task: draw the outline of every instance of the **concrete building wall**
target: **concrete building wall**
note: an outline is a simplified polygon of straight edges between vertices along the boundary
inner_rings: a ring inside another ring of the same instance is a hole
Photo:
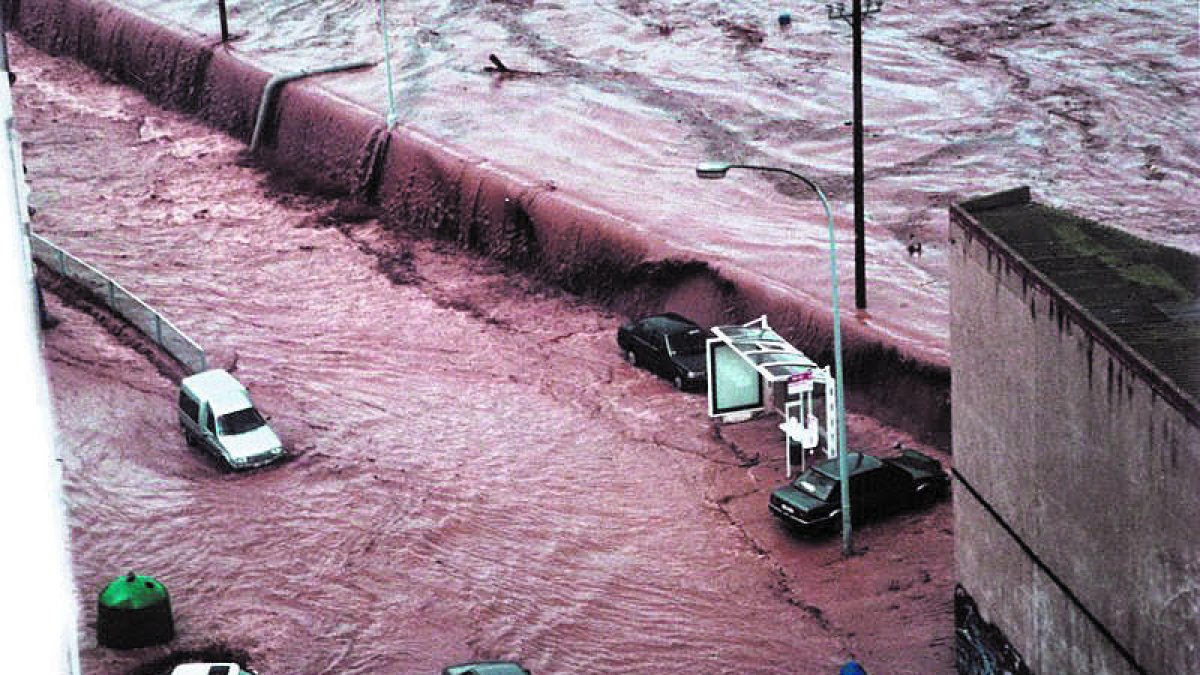
[[[1004,631],[1035,673],[1200,673],[1200,429],[1190,412],[1164,400],[1132,357],[1001,246],[956,217],[951,222],[952,437],[956,473],[956,553],[960,582],[978,604],[981,614]]]

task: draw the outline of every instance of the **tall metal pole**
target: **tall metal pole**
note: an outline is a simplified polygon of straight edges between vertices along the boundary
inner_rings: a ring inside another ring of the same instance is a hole
[[[864,179],[862,91],[862,11],[861,0],[853,0],[852,21],[853,45],[853,119],[854,171],[855,293],[856,309],[865,309],[867,305],[865,268]]]
[[[229,38],[229,34],[227,18],[226,4],[226,0],[218,0],[218,8],[222,43],[228,42]]]
[[[387,81],[387,87],[389,107],[386,121],[389,131],[393,128],[398,118],[393,85],[389,36],[389,27],[386,19],[385,0],[380,0],[379,7],[380,24],[385,54],[385,70]]]
[[[724,178],[729,169],[736,168],[784,174],[801,181],[816,193],[824,209],[827,219],[831,274],[835,375],[838,459],[841,500],[842,532],[842,554],[846,557],[852,555],[852,530],[849,473],[846,445],[846,424],[844,404],[844,386],[845,372],[843,368],[842,355],[840,304],[834,219],[828,200],[819,186],[805,176],[787,169],[775,167],[717,162],[703,162],[695,168],[699,178],[710,179]]]
[[[865,210],[863,144],[862,83],[862,21],[864,16],[874,14],[882,9],[883,0],[867,0],[865,8],[860,0],[853,0],[850,14],[845,13],[844,2],[826,4],[829,20],[844,20],[851,26],[853,47],[852,65],[853,133],[854,205],[855,253],[855,300],[857,309],[866,309],[865,240]]]

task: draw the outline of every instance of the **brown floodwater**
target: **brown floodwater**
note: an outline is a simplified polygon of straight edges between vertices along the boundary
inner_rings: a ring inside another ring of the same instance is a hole
[[[395,0],[387,2],[396,110],[402,128],[460,148],[487,171],[552,188],[623,219],[627,228],[686,257],[707,261],[728,277],[744,273],[815,308],[828,306],[827,238],[822,209],[803,188],[746,174],[702,184],[691,171],[698,160],[714,158],[788,166],[809,176],[829,190],[836,214],[844,306],[852,306],[852,222],[850,37],[846,22],[828,20],[822,8],[743,2]],[[1164,243],[1200,253],[1194,214],[1199,211],[1200,43],[1193,2],[998,3],[981,0],[936,4],[897,0],[868,19],[864,41],[868,313],[845,313],[851,327],[928,362],[948,365],[946,209],[953,200],[1028,184],[1039,199]],[[275,73],[366,59],[374,67],[318,78],[319,85],[383,117],[390,108],[377,1],[364,0],[254,2],[229,0],[230,52]],[[220,38],[215,4],[181,0],[133,0],[122,4],[210,41]],[[491,53],[519,74],[489,72]],[[924,243],[920,258],[908,255],[909,234]],[[785,27],[776,18],[786,10],[793,20]]]
[[[836,542],[796,541],[765,513],[766,492],[783,480],[780,440],[768,421],[716,428],[701,402],[622,364],[611,339],[619,317],[447,248],[387,231],[358,207],[298,194],[248,165],[241,142],[166,112],[74,65],[13,46],[18,108],[41,232],[103,268],[164,311],[248,383],[295,455],[287,465],[245,475],[228,475],[184,445],[173,419],[171,378],[137,351],[136,338],[89,315],[76,300],[50,298],[63,322],[47,335],[46,355],[61,435],[76,581],[82,598],[81,654],[88,673],[120,673],[174,650],[214,644],[244,652],[265,675],[276,673],[421,673],[467,657],[516,657],[538,672],[829,672],[854,653],[875,673],[951,672],[953,562],[949,504],[860,529],[865,555],[841,562]],[[691,171],[698,159],[719,158],[787,165],[827,187],[837,217],[843,306],[851,306],[849,29],[816,11],[729,2],[389,2],[398,115],[403,133],[437,139],[479,171],[533,186],[530,201],[555,192],[619,219],[629,232],[682,259],[704,261],[727,278],[754,278],[771,291],[823,308],[828,291],[824,213],[805,192],[754,175],[701,184]],[[846,313],[849,326],[930,363],[948,365],[946,206],[962,197],[1030,183],[1036,199],[1199,253],[1196,230],[1200,54],[1193,3],[920,3],[898,0],[869,20],[865,43],[869,313]],[[255,2],[229,0],[236,41],[222,51],[274,72],[367,58],[372,68],[321,77],[314,83],[382,119],[388,108],[376,7],[365,0]],[[131,568],[158,576],[172,590],[180,636],[172,647],[117,654],[94,644],[94,595],[108,579]],[[124,5],[210,41],[217,36],[214,3],[132,0]],[[880,449],[914,440],[867,417],[853,416],[851,443]],[[146,51],[128,56],[172,69],[179,55]],[[489,53],[523,73],[489,73]],[[919,258],[904,250],[910,234],[924,242]],[[24,0],[22,15],[57,3]],[[794,19],[785,29],[774,18],[786,8]]]
[[[52,59],[12,40],[17,111],[37,213],[33,228],[107,272],[162,311],[247,384],[294,455],[288,463],[247,474],[228,474],[184,443],[174,416],[175,386],[169,374],[139,353],[137,338],[68,294],[49,296],[60,323],[46,334],[44,350],[59,430],[75,579],[81,603],[80,651],[86,673],[123,673],[178,650],[218,647],[243,652],[263,675],[325,673],[433,673],[447,663],[474,658],[516,658],[538,673],[622,672],[829,673],[852,654],[877,673],[949,673],[953,667],[951,506],[946,503],[857,530],[862,555],[842,561],[837,540],[799,540],[776,525],[765,508],[768,491],[784,481],[781,439],[771,420],[716,427],[705,415],[703,397],[675,393],[668,384],[623,364],[613,341],[618,316],[448,246],[387,231],[359,207],[294,192],[246,162],[242,142],[155,106],[71,61]],[[108,580],[131,569],[158,577],[171,591],[179,638],[169,646],[120,653],[96,645],[94,597]],[[852,445],[884,450],[896,443],[922,447],[907,435],[858,414],[850,418]]]

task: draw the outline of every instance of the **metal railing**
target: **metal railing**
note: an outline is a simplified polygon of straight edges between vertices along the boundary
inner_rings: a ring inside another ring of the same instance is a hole
[[[79,284],[108,306],[115,313],[125,319],[193,373],[207,370],[207,356],[203,349],[155,309],[114,281],[102,272],[39,235],[30,232],[30,246],[33,257],[56,273]]]

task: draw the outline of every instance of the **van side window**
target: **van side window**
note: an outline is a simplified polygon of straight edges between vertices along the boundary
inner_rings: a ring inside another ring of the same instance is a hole
[[[215,425],[214,418],[211,408],[206,411],[204,425],[207,430],[211,433],[215,435],[216,433],[216,429]]]
[[[179,407],[188,417],[194,421],[198,422],[199,414],[199,403],[185,392],[181,390],[179,396]]]

